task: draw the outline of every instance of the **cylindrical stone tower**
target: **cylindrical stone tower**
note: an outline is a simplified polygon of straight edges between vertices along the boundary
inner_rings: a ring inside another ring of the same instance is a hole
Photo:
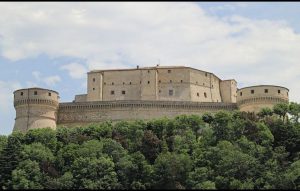
[[[242,88],[237,90],[237,107],[238,105],[240,111],[253,112],[259,112],[261,109],[266,107],[271,108],[276,104],[282,102],[288,102],[289,100],[289,94],[288,96],[289,91],[287,88],[279,86],[269,85],[260,85],[256,86],[251,86]]]
[[[25,132],[30,129],[51,127],[49,128],[56,128],[57,114],[59,103],[59,96],[58,92],[51,90],[39,88],[30,88],[26,89],[22,89],[14,91],[14,106],[16,110],[16,114],[15,123],[13,131],[20,131]]]

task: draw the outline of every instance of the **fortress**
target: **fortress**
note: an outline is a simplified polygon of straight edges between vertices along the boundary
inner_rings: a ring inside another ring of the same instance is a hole
[[[16,112],[14,131],[26,131],[30,129],[47,127],[56,128],[57,125],[70,126],[101,122],[108,120],[116,121],[141,119],[146,120],[163,117],[174,117],[181,114],[202,114],[205,112],[215,112],[221,110],[233,110],[238,109],[242,111],[257,112],[264,107],[271,107],[276,103],[289,101],[288,94],[289,90],[285,87],[270,85],[262,85],[246,87],[237,90],[237,83],[234,79],[222,80],[212,73],[188,67],[180,66],[157,66],[155,67],[149,67],[129,69],[103,70],[95,70],[88,72],[87,89],[87,94],[76,95],[73,102],[59,103],[59,93],[55,91],[41,88],[37,88],[19,89],[14,92],[14,105]]]

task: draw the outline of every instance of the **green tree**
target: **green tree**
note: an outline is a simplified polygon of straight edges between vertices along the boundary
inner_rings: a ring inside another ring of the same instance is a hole
[[[43,189],[42,183],[43,181],[43,176],[40,170],[39,165],[36,161],[32,161],[28,159],[19,163],[18,167],[14,170],[12,172],[12,184],[13,189]]]
[[[118,184],[117,175],[114,169],[116,167],[115,166],[111,158],[104,157],[96,158],[82,157],[78,157],[74,162],[71,168],[75,183],[75,188],[78,189],[113,189],[118,188]]]
[[[283,121],[284,121],[287,113],[288,113],[289,109],[289,105],[286,103],[279,103],[275,105],[274,104],[273,110],[275,114],[279,115],[280,118],[281,116]]]
[[[192,166],[192,162],[188,154],[179,154],[167,152],[168,153],[161,153],[155,161],[154,166],[154,188],[167,189],[176,189],[185,188],[188,175],[191,170]]]
[[[293,121],[298,124],[299,123],[300,111],[300,104],[293,102],[292,101],[289,105],[289,111],[288,111],[292,116]]]

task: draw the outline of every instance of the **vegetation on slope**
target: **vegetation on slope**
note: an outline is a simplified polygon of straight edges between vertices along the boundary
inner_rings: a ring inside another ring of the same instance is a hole
[[[114,124],[109,122],[82,127],[49,129],[40,129],[30,130],[26,134],[15,132],[8,136],[0,136],[0,188],[5,189],[77,189],[81,188],[96,189],[213,189],[300,189],[300,126],[298,122],[300,111],[300,105],[296,103],[275,105],[274,110],[264,109],[257,115],[237,111],[231,112],[221,111],[215,114],[207,113],[201,116],[192,115],[190,116],[182,115],[172,119],[165,118],[148,121],[121,122]]]

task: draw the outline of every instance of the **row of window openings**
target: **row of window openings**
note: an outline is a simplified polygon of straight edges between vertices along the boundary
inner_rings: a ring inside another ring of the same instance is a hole
[[[169,95],[172,96],[173,94],[173,90],[169,90]],[[115,92],[113,89],[111,92],[111,95],[114,95],[115,93]],[[207,95],[205,91],[204,93],[204,97],[207,98]],[[126,92],[123,90],[122,93],[124,96]],[[198,98],[199,97],[199,93],[197,93]],[[161,93],[161,90],[159,90],[159,93]]]
[[[170,84],[171,83],[174,81],[170,80]],[[183,80],[179,81],[182,83],[183,83]],[[150,81],[146,82],[149,84],[150,84]],[[161,83],[161,80],[159,80],[159,83]],[[104,82],[104,85],[106,85],[106,82]],[[112,85],[114,85],[114,82],[112,82]],[[125,85],[125,82],[123,82],[123,85]],[[133,82],[128,83],[131,85],[132,83]],[[206,83],[203,83],[203,87],[205,84]],[[198,84],[198,82],[195,83]],[[93,81],[95,82],[94,79]],[[140,83],[141,85],[141,80]],[[212,86],[213,88],[213,85]]]
[[[264,93],[268,93],[268,89],[264,89]],[[251,94],[254,94],[254,90],[251,90]],[[282,91],[278,90],[278,94],[282,93],[280,92]],[[240,92],[240,96],[242,96],[242,92]],[[288,95],[288,92],[287,93]]]
[[[34,95],[38,95],[37,91],[34,91]],[[20,95],[23,96],[24,94],[24,92],[20,92]],[[52,93],[48,92],[48,96],[51,96],[51,94]]]

